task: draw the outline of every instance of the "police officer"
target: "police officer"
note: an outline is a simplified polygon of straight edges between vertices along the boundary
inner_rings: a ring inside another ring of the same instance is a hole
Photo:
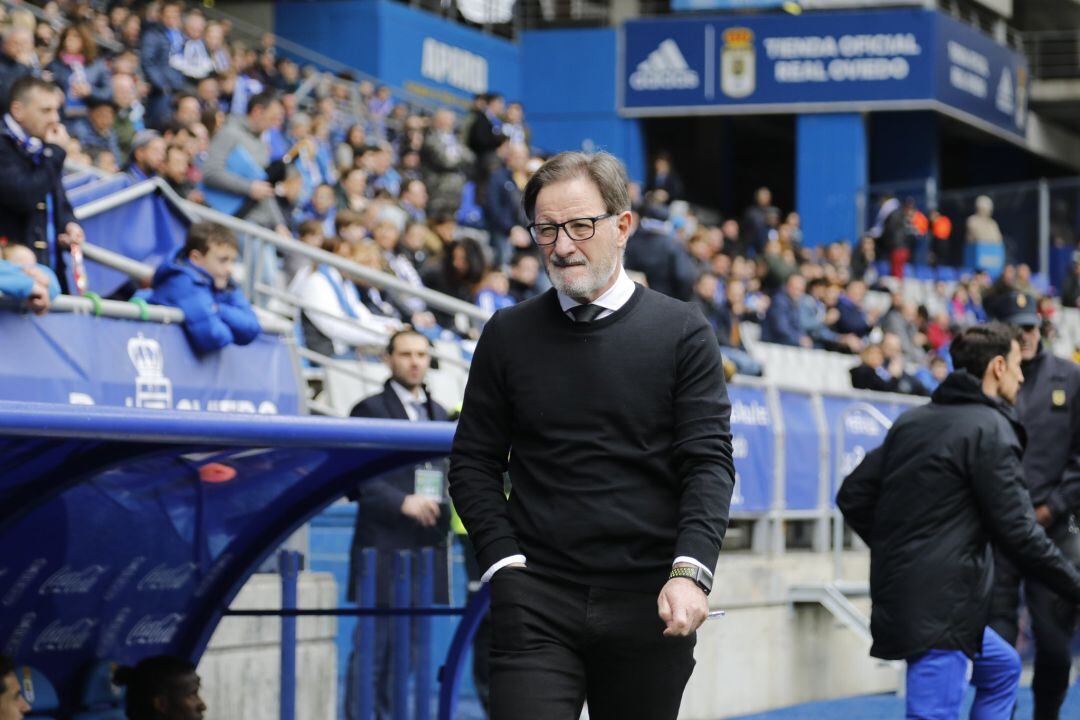
[[[1002,296],[990,311],[1002,320],[1020,328],[1024,381],[1019,392],[1017,405],[1021,421],[1027,432],[1028,442],[1023,458],[1023,470],[1038,521],[1067,558],[1080,567],[1080,537],[1075,516],[1080,507],[1080,367],[1045,350],[1041,343],[1041,323],[1033,296],[1014,291]],[[996,558],[991,627],[1014,646],[1018,635],[1019,590],[1022,582],[1035,642],[1034,693],[1034,720],[1056,720],[1067,692],[1071,663],[1070,647],[1077,621],[1077,607],[1034,578],[1024,577],[1010,557],[998,551]]]

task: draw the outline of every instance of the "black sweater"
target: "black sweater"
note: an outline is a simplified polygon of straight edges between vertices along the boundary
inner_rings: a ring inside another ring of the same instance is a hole
[[[716,336],[697,308],[638,286],[630,300],[612,316],[586,324],[575,324],[561,311],[555,290],[497,313],[486,325],[475,354],[451,457],[450,493],[472,539],[482,570],[508,555],[524,553],[530,566],[581,584],[624,590],[659,591],[676,556],[688,556],[714,568],[726,528],[734,481],[728,402]],[[503,495],[502,473],[509,467],[512,488],[509,501]]]

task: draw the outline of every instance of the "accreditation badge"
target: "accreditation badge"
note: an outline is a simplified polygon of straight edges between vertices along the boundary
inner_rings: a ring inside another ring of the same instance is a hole
[[[415,468],[414,481],[414,494],[440,502],[444,501],[444,483],[445,477],[443,472],[428,465]]]
[[[723,43],[721,51],[720,73],[721,79],[721,91],[729,97],[737,99],[748,97],[756,90],[756,55],[753,42],[754,32],[747,28],[736,27],[725,30],[722,35]]]

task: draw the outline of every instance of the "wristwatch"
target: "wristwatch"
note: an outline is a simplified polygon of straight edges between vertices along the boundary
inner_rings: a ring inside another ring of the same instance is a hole
[[[669,579],[682,577],[691,580],[701,588],[707,595],[711,593],[713,582],[713,574],[699,566],[679,566],[672,568],[669,574]]]

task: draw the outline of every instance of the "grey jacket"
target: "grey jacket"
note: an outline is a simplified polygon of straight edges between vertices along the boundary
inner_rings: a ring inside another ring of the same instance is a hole
[[[225,125],[211,140],[204,169],[204,184],[208,187],[247,198],[252,181],[227,169],[228,159],[237,146],[241,146],[260,167],[266,167],[270,164],[269,150],[258,135],[252,132],[245,118],[230,117]],[[260,200],[243,218],[269,229],[285,223],[285,218],[275,198]]]

